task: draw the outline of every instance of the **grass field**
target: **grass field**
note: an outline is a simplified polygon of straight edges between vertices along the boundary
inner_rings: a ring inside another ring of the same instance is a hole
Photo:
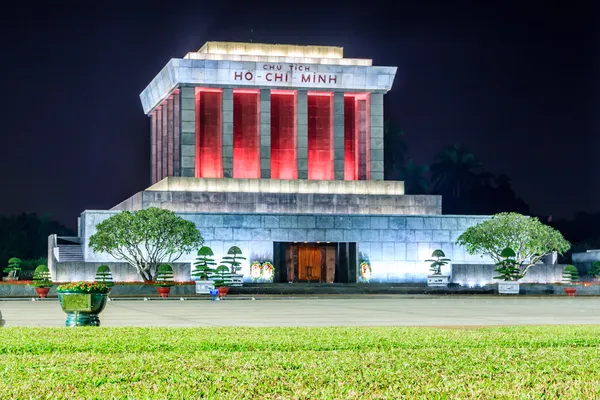
[[[395,398],[558,398],[589,399],[600,398],[600,326],[559,326],[462,329],[406,328],[228,328],[176,329],[154,328],[82,328],[72,329],[0,328],[0,398],[71,399],[83,398],[182,399],[217,398],[229,399],[274,398],[307,399],[311,398],[350,399]]]

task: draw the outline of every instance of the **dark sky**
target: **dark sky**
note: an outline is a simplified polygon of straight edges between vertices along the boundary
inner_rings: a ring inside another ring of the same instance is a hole
[[[554,7],[548,2],[500,2],[502,6],[482,6],[488,2],[401,2],[395,5],[375,1],[331,3],[324,1],[253,2],[163,2],[161,7],[146,1],[143,6],[110,6],[79,2],[3,9],[0,74],[4,77],[0,134],[0,168],[3,178],[0,214],[24,212],[49,213],[72,228],[81,210],[109,208],[149,185],[149,147],[148,118],[143,114],[138,95],[170,58],[181,57],[210,40],[329,45],[343,46],[347,57],[372,58],[375,65],[399,66],[393,89],[385,98],[385,116],[406,130],[411,155],[418,163],[428,163],[445,144],[461,143],[479,157],[490,172],[508,174],[517,193],[531,206],[532,212],[567,217],[578,211],[600,211],[600,35],[598,11],[593,2],[564,2],[568,7]]]

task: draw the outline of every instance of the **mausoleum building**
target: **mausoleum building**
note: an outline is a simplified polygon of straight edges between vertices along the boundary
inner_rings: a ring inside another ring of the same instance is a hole
[[[49,238],[49,261],[57,280],[92,279],[96,266],[103,262],[117,266],[118,261],[105,254],[95,254],[87,244],[98,223],[121,211],[158,207],[168,209],[195,223],[219,259],[231,245],[239,246],[248,258],[241,271],[249,281],[249,262],[255,259],[271,260],[275,266],[275,282],[357,282],[359,261],[368,260],[372,268],[372,282],[425,282],[428,268],[424,261],[439,247],[457,264],[479,264],[490,261],[468,254],[454,243],[463,230],[489,217],[442,215],[441,196],[404,194],[403,181],[384,181],[384,96],[392,87],[397,67],[374,66],[371,59],[344,58],[341,47],[282,45],[246,43],[208,42],[200,50],[169,61],[140,95],[143,109],[150,119],[150,186],[109,210],[86,210],[80,216],[78,238]],[[120,279],[137,279],[131,267]],[[178,261],[189,264],[196,254],[190,254]]]

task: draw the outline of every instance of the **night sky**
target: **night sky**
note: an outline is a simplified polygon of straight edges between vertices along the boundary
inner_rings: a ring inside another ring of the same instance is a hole
[[[406,131],[410,154],[418,163],[430,163],[435,153],[448,144],[459,143],[474,153],[491,173],[509,175],[516,191],[531,207],[532,213],[568,217],[577,211],[600,212],[600,18],[594,2],[567,2],[569,8],[551,7],[549,2],[502,2],[505,6],[482,6],[475,2],[418,2],[392,6],[373,1],[328,4],[324,1],[259,2],[197,1],[188,5],[180,1],[157,7],[146,1],[142,7],[97,5],[101,2],[54,3],[43,7],[4,8],[2,15],[2,62],[0,66],[3,82],[0,168],[3,178],[0,214],[27,212],[48,213],[66,225],[75,228],[77,216],[85,209],[107,209],[149,185],[149,142],[148,119],[143,113],[138,95],[170,58],[180,58],[211,40],[344,46],[345,57],[372,58],[375,65],[399,67],[392,91],[385,98],[385,117]],[[83,7],[77,3],[97,4]]]

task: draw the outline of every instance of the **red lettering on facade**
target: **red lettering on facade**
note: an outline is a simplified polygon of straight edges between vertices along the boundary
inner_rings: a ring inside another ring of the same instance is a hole
[[[267,73],[265,76],[266,81],[271,82],[272,80],[272,75],[274,74],[270,73]]]
[[[301,82],[306,83],[306,82],[310,83],[311,82],[311,78],[310,74],[302,74]]]
[[[247,80],[251,80],[253,79],[253,75],[252,72],[249,71],[245,73],[244,78]]]
[[[275,82],[282,82],[283,80],[283,74],[275,74]]]
[[[337,76],[333,75],[335,76],[331,76],[330,74],[329,78],[329,82],[327,83],[337,83]]]
[[[237,73],[239,72],[234,72],[234,80],[242,80],[242,74],[241,72]]]
[[[310,67],[308,66],[304,66],[304,70],[307,72],[311,71],[310,70]]]
[[[326,83],[326,80],[324,75],[318,75],[318,83]]]

